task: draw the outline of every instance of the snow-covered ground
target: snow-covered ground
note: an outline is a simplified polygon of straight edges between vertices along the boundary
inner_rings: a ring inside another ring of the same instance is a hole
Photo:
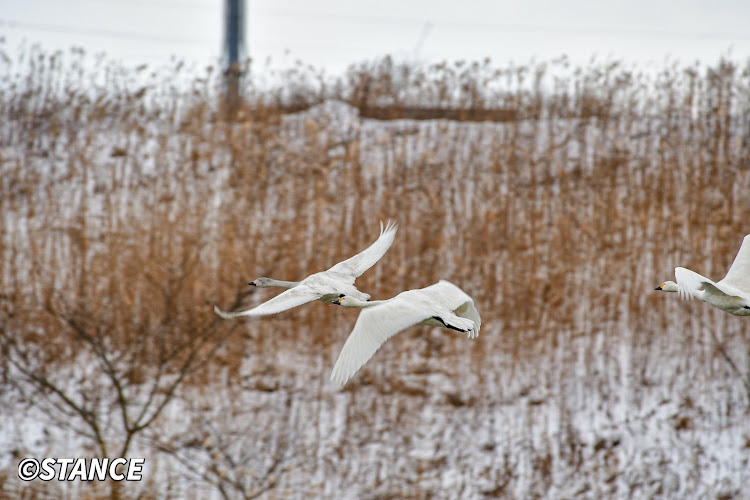
[[[197,475],[212,466],[250,494],[269,486],[267,496],[342,498],[423,497],[462,498],[506,497],[585,498],[745,498],[750,477],[750,424],[741,385],[724,369],[712,375],[687,360],[691,350],[663,348],[645,364],[633,358],[650,356],[642,349],[633,349],[627,324],[620,324],[622,335],[597,334],[578,338],[563,332],[556,352],[520,363],[501,351],[472,371],[469,352],[425,359],[419,364],[399,364],[399,352],[445,333],[437,331],[397,338],[374,359],[365,381],[340,392],[327,382],[332,360],[289,353],[269,353],[272,358],[288,357],[288,364],[279,364],[274,376],[258,374],[259,356],[248,357],[238,378],[218,381],[206,387],[184,390],[148,437],[136,443],[130,457],[146,457],[145,484],[126,484],[128,496],[145,491],[161,496],[215,498],[219,496],[209,481]],[[15,476],[15,468],[21,457],[88,457],[92,452],[83,439],[51,423],[48,415],[15,403],[11,392],[2,397],[0,445],[5,492],[13,496],[26,488]],[[62,498],[77,498],[88,485],[49,483],[35,488]],[[485,338],[500,338],[503,332],[489,326]],[[176,453],[158,452],[157,443],[170,444]],[[241,496],[237,487],[229,496]]]
[[[285,319],[242,324],[250,338],[317,327],[331,342],[312,347],[289,334],[246,348],[238,370],[210,365],[203,384],[185,384],[155,424],[136,439],[129,456],[146,458],[143,483],[124,485],[124,495],[170,498],[260,497],[265,498],[750,498],[750,404],[741,379],[718,353],[714,332],[749,378],[748,321],[654,290],[680,264],[697,263],[705,274],[718,277],[734,254],[717,256],[689,236],[702,212],[726,218],[701,232],[727,241],[721,248],[738,248],[743,235],[732,231],[750,211],[748,170],[732,169],[733,182],[716,186],[707,181],[702,200],[651,200],[644,187],[666,178],[689,187],[694,159],[686,155],[668,175],[658,170],[670,151],[658,157],[658,141],[644,140],[656,122],[615,122],[610,128],[585,119],[503,124],[361,120],[353,108],[331,101],[311,111],[285,118],[280,133],[285,149],[264,156],[256,174],[270,187],[265,200],[236,200],[226,186],[236,174],[228,150],[209,150],[154,125],[151,141],[144,144],[113,126],[86,154],[102,169],[87,176],[87,185],[65,184],[71,143],[60,141],[49,157],[33,157],[6,144],[3,169],[23,161],[43,188],[4,214],[6,249],[40,228],[30,205],[51,193],[88,194],[87,209],[97,213],[150,210],[183,174],[185,186],[171,197],[182,211],[196,191],[209,190],[211,203],[203,211],[205,227],[219,227],[227,210],[246,209],[255,235],[272,233],[282,220],[307,233],[291,252],[302,268],[321,261],[315,253],[313,216],[337,224],[336,233],[350,234],[362,218],[397,217],[402,225],[386,264],[374,266],[369,279],[401,288],[427,286],[429,277],[441,273],[475,295],[483,319],[482,336],[473,342],[445,330],[416,327],[390,340],[342,391],[328,383],[329,371],[357,313],[325,310],[319,303]],[[94,447],[9,382],[0,387],[0,492],[8,497],[79,498],[92,485],[19,481],[15,470],[21,458],[92,456]],[[296,161],[320,165],[320,185],[285,183],[273,167]],[[71,394],[97,362],[82,358],[62,376]],[[438,236],[427,220],[433,206],[444,207]],[[341,179],[357,178],[366,197],[348,194]],[[127,169],[111,153],[113,144],[128,146]],[[201,151],[189,176],[181,163],[192,149]],[[263,246],[248,244],[248,260],[263,262]],[[564,205],[571,190],[582,193],[580,205]],[[440,242],[418,251],[423,232]],[[311,202],[329,196],[325,211],[313,212]],[[6,251],[6,264],[34,265]],[[563,269],[556,260],[569,254],[574,267]],[[221,237],[218,230],[205,239],[209,250]],[[682,220],[676,208],[697,206]],[[594,246],[598,250],[577,258],[576,250]],[[76,203],[59,220],[74,220]],[[742,144],[731,143],[733,154],[745,155]],[[595,193],[606,188],[613,198],[600,200]],[[620,212],[627,223],[603,219]],[[619,163],[617,147],[631,155]],[[383,265],[397,270],[385,280]],[[121,189],[126,196],[98,196]],[[537,283],[539,288],[524,291],[525,282]],[[381,284],[378,295],[395,293]],[[687,249],[669,240],[680,236]],[[66,252],[64,244],[45,252]],[[347,241],[343,253],[359,245]],[[621,255],[624,246],[639,253]],[[435,180],[422,177],[434,168]]]

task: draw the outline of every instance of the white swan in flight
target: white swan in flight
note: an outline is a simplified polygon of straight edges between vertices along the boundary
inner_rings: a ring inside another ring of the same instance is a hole
[[[316,300],[332,303],[337,302],[342,294],[366,301],[371,296],[358,290],[354,285],[355,279],[375,264],[383,256],[393,243],[398,225],[389,221],[384,229],[381,221],[381,232],[379,238],[365,250],[350,258],[335,265],[326,271],[315,273],[298,282],[284,281],[261,277],[248,284],[259,287],[280,287],[289,289],[252,309],[236,312],[224,312],[214,305],[214,310],[220,317],[227,319],[242,316],[258,316],[274,314]]]
[[[750,316],[750,235],[746,235],[736,256],[726,275],[722,280],[715,282],[691,270],[681,267],[675,268],[676,283],[668,280],[655,289],[667,292],[678,292],[681,297],[695,297],[711,305],[729,313],[740,316]]]
[[[481,319],[471,297],[455,285],[447,281],[442,280],[425,288],[405,291],[388,300],[364,302],[354,297],[345,295],[339,298],[338,303],[343,306],[365,308],[360,314],[352,331],[346,341],[332,371],[331,380],[339,385],[343,385],[369,360],[385,341],[397,333],[409,327],[420,323],[432,326],[443,327],[466,333],[469,338],[476,338],[480,331]]]

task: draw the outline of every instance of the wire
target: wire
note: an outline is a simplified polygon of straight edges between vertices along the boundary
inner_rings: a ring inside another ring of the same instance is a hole
[[[323,13],[308,11],[295,11],[271,8],[256,8],[251,11],[251,15],[266,15],[280,17],[299,18],[335,19],[374,24],[406,24],[424,26],[426,21],[435,27],[446,26],[463,28],[497,30],[514,32],[547,33],[551,32],[578,35],[589,35],[593,36],[612,35],[639,37],[649,37],[703,39],[750,41],[750,36],[746,33],[738,34],[714,32],[677,31],[653,28],[583,27],[576,27],[548,25],[540,25],[524,23],[497,23],[437,20],[422,18],[359,15],[355,14]]]
[[[741,35],[728,33],[678,31],[644,28],[574,27],[517,23],[494,23],[436,20],[392,16],[375,16],[351,14],[326,13],[269,8],[256,8],[251,11],[250,20],[257,22],[257,17],[270,16],[287,18],[324,19],[375,24],[404,24],[435,27],[455,27],[459,28],[497,30],[502,32],[531,33],[541,32],[588,36],[613,36],[638,37],[743,41],[750,41],[750,35],[745,34]],[[0,25],[12,29],[23,29],[89,36],[135,40],[144,40],[165,43],[183,43],[200,45],[218,42],[213,39],[201,39],[190,37],[174,37],[124,31],[95,28],[75,27],[63,25],[0,19]],[[185,0],[158,0],[147,4],[157,6],[175,8],[211,8],[207,4],[186,2]]]
[[[177,8],[182,9],[186,8],[195,9],[202,9],[215,11],[223,9],[223,1],[219,4],[210,4],[197,1],[195,2],[190,2],[183,0],[87,0],[90,2],[110,5],[113,3],[118,3],[122,5],[131,6],[135,4],[140,5],[145,5],[151,7],[169,8],[170,9]]]
[[[218,40],[181,37],[168,37],[149,34],[94,28],[83,28],[61,25],[0,19],[0,26],[4,26],[13,29],[27,29],[68,34],[135,40],[145,40],[166,43],[186,43],[203,45],[207,43],[214,43]]]

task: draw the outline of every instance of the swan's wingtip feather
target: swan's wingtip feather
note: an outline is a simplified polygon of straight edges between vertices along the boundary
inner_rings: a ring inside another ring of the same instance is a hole
[[[331,374],[330,381],[334,384],[339,387],[343,387],[346,383],[348,381],[348,377],[346,377],[337,370],[335,366]]]
[[[388,219],[384,227],[382,219],[380,222],[381,235],[387,233],[395,233],[398,229],[398,225],[397,221],[392,219]]]
[[[470,332],[470,337],[471,339],[475,339],[478,338],[480,330],[480,326],[476,326],[475,324],[475,326]]]

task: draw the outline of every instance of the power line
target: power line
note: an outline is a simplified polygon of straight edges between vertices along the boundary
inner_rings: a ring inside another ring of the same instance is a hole
[[[445,27],[496,30],[503,32],[526,33],[561,33],[571,35],[594,36],[613,36],[689,39],[740,41],[750,41],[750,35],[719,32],[701,32],[668,30],[649,28],[572,27],[549,25],[540,25],[521,23],[496,23],[438,20],[427,20],[432,28]],[[182,37],[169,37],[143,33],[94,28],[82,28],[63,25],[0,19],[0,25],[13,29],[27,29],[78,35],[137,40],[146,40],[167,43],[183,43],[196,44],[215,43],[217,40]],[[257,8],[252,10],[256,18],[263,15],[290,18],[338,19],[343,21],[373,24],[406,24],[423,27],[426,19],[391,16],[375,16],[351,14],[326,13],[268,8]],[[191,7],[198,8],[209,7],[205,4],[163,0],[147,4],[168,7]]]
[[[115,38],[133,40],[143,40],[166,43],[186,43],[203,45],[207,43],[214,43],[218,40],[181,37],[169,37],[143,33],[121,31],[115,30],[92,28],[82,28],[63,25],[29,22],[4,19],[0,19],[0,26],[4,26],[13,29],[26,29],[59,33],[110,38]]]
[[[451,27],[472,30],[491,30],[500,33],[560,33],[568,35],[607,37],[612,36],[655,38],[718,40],[741,42],[750,41],[750,35],[746,34],[741,35],[722,32],[704,32],[669,30],[650,28],[636,28],[576,27],[519,23],[499,23],[444,20],[429,20],[425,18],[318,12],[259,7],[252,10],[255,23],[259,17],[272,16],[286,18],[322,19],[346,21],[347,24],[356,23],[393,25],[398,24],[423,28],[423,36],[426,25],[433,29]],[[164,36],[155,34],[87,27],[76,27],[67,25],[0,19],[0,27],[21,30],[33,30],[93,37],[97,37],[176,44],[206,45],[219,43],[218,39],[207,39],[179,36]],[[174,8],[210,8],[207,4],[185,0],[155,0],[147,5]],[[324,44],[318,39],[304,46],[325,46],[338,47],[338,50],[351,51],[356,44],[340,45],[336,43]],[[270,41],[256,39],[255,44],[266,46]],[[418,48],[425,42],[422,35],[417,43]],[[144,0],[131,0],[139,3]]]
[[[540,25],[525,23],[500,23],[440,20],[392,16],[375,16],[352,14],[324,13],[309,11],[293,11],[284,9],[266,8],[256,8],[253,12],[257,15],[267,15],[279,17],[298,18],[335,19],[371,24],[403,24],[423,26],[427,22],[436,27],[454,27],[472,29],[502,30],[506,32],[557,33],[598,36],[607,35],[664,37],[671,38],[708,39],[750,41],[750,35],[743,33],[742,35],[722,32],[704,32],[632,27],[602,27],[580,26]]]
[[[209,4],[197,1],[195,2],[191,2],[183,0],[87,0],[90,2],[109,5],[116,3],[127,6],[138,5],[143,5],[151,7],[156,7],[172,9],[177,8],[182,9],[186,8],[208,10],[216,11],[221,9],[221,4]]]

